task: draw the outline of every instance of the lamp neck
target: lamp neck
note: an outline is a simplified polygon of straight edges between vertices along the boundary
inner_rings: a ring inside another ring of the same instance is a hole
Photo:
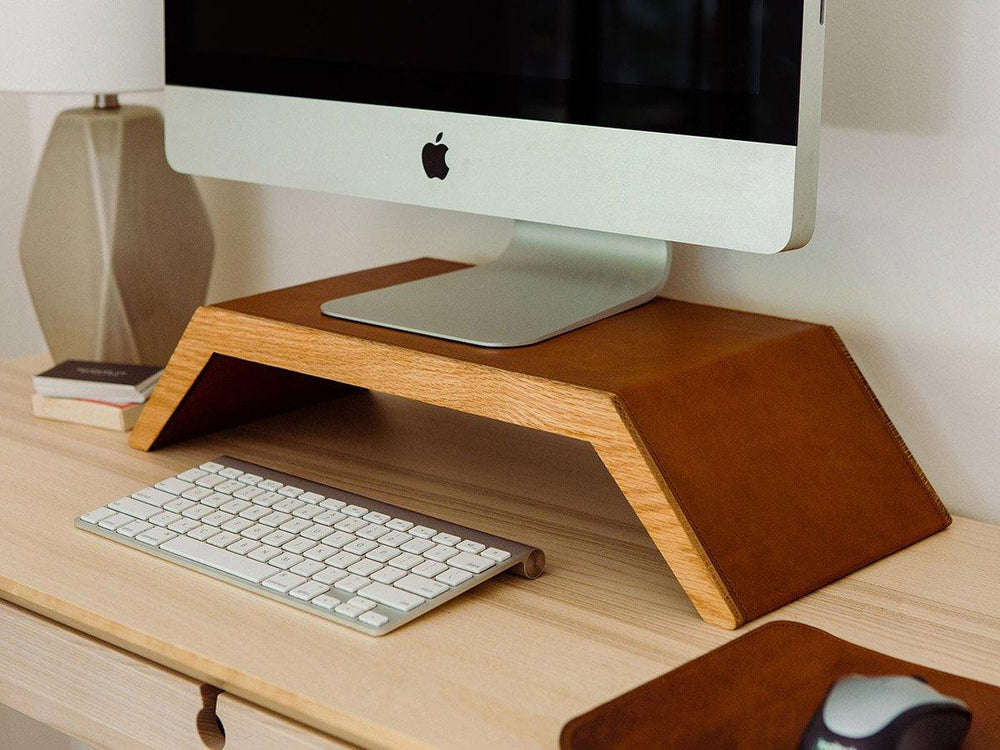
[[[119,109],[120,107],[117,94],[96,94],[94,102],[94,108],[100,110],[112,110]]]

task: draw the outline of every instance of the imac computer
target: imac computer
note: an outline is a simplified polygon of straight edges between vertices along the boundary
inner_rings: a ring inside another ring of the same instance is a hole
[[[486,346],[518,346],[540,341],[647,301],[659,293],[669,273],[671,241],[772,254],[804,245],[811,237],[815,218],[825,0],[370,0],[360,5],[328,0],[166,0],[166,137],[169,162],[180,172],[316,190],[515,219],[512,243],[495,262],[328,302],[325,315]]]

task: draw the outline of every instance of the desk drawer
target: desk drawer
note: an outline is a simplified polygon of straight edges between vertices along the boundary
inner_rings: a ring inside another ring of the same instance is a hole
[[[189,748],[222,747],[222,739],[210,717],[216,690],[205,688],[205,699],[199,682],[135,656],[0,599],[0,702],[64,733],[98,747],[121,748]]]
[[[216,711],[226,733],[226,747],[235,750],[346,750],[356,748],[356,746],[315,731],[299,723],[226,693],[218,695]]]

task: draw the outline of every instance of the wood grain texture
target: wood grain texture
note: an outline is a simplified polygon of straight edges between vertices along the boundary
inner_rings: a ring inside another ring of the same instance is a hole
[[[367,747],[554,748],[565,721],[731,639],[735,635],[698,621],[651,540],[589,444],[384,395],[361,392],[149,453],[129,450],[122,435],[30,417],[30,375],[44,368],[43,359],[0,365],[0,596],[335,737]],[[373,639],[75,529],[71,519],[98,505],[225,452],[232,455],[538,546],[548,554],[547,572],[534,582],[503,575],[382,639]],[[864,646],[990,683],[1000,679],[1000,528],[958,518],[953,527],[768,615],[812,624]],[[34,510],[30,516],[19,512],[26,501]]]
[[[216,713],[224,728],[227,746],[240,750],[351,750],[357,746],[318,732],[299,723],[292,721],[233,695],[223,693],[218,696]]]
[[[203,706],[199,682],[117,649],[2,600],[0,603],[0,702],[93,747],[128,748],[195,748],[202,750],[207,747],[196,723]]]
[[[228,421],[271,413],[283,398],[307,393],[327,379],[590,442],[705,622],[732,629],[946,527],[950,518],[835,333],[830,327],[661,299],[536,345],[511,349],[487,349],[328,318],[319,312],[323,300],[454,269],[456,264],[424,259],[337,277],[199,309],[132,436],[131,445],[147,451],[193,433],[204,409],[207,429],[216,426],[214,403],[237,399]],[[274,386],[255,405],[253,380],[236,369],[268,377]]]

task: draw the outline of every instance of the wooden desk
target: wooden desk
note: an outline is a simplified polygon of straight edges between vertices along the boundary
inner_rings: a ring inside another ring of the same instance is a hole
[[[30,376],[46,363],[37,357],[0,366],[0,596],[18,606],[4,605],[4,633],[33,642],[41,628],[63,649],[43,670],[44,683],[17,707],[45,718],[56,716],[66,732],[112,745],[138,741],[141,731],[109,738],[48,704],[79,705],[90,689],[62,667],[67,657],[121,664],[130,688],[115,695],[118,717],[148,705],[141,691],[171,693],[183,728],[174,732],[174,746],[216,741],[209,732],[193,734],[196,707],[203,716],[216,699],[232,747],[333,742],[285,719],[290,718],[336,738],[367,746],[471,748],[555,747],[560,729],[569,718],[738,635],[702,623],[589,446],[570,440],[387,397],[361,394],[147,454],[129,450],[122,434],[36,420],[29,413]],[[386,637],[376,640],[78,530],[71,523],[79,513],[224,452],[541,546],[548,554],[548,572],[535,582],[503,575]],[[808,622],[865,646],[1000,685],[1000,527],[957,518],[952,528],[797,602],[769,617]],[[0,701],[19,701],[16,685],[33,677],[0,666]],[[165,711],[144,714],[151,746],[164,736]]]

